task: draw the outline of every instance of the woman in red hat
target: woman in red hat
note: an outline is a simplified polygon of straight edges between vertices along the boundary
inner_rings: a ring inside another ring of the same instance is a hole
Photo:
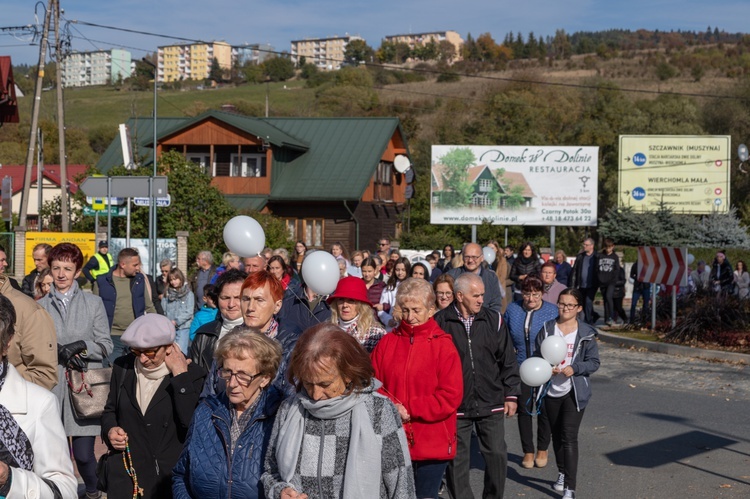
[[[461,361],[451,336],[442,330],[432,317],[436,310],[434,292],[428,280],[418,278],[408,278],[399,287],[396,299],[402,318],[398,326],[381,340],[371,355],[375,377],[384,384],[380,391],[394,402],[401,417],[411,456],[417,498],[436,498],[447,464],[455,457],[457,436],[457,411],[463,397],[463,381]]]
[[[335,292],[329,297],[328,302],[331,307],[331,322],[337,325],[356,339],[370,354],[386,332],[382,324],[378,321],[368,298],[366,285],[361,278],[350,276],[339,280]]]

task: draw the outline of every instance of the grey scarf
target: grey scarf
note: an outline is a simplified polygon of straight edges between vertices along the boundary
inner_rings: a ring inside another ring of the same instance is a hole
[[[302,407],[295,403],[279,429],[279,440],[276,453],[280,476],[286,482],[290,483],[295,473],[305,430],[305,421],[308,413],[318,419],[333,420],[351,413],[351,419],[349,447],[344,475],[343,498],[379,499],[381,478],[381,457],[382,441],[376,434],[364,403],[364,399],[371,396],[382,386],[381,382],[373,378],[371,385],[364,390],[326,400],[316,401],[310,399],[303,391],[296,395]]]
[[[58,291],[54,285],[51,288],[49,293],[52,299],[57,302],[62,315],[63,319],[65,319],[70,302],[73,297],[79,288],[77,283],[74,279],[71,286],[66,293],[62,293]]]

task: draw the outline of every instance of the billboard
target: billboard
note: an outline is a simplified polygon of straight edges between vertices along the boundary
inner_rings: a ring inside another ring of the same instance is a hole
[[[95,244],[95,233],[49,232],[40,232],[30,231],[25,233],[26,239],[24,267],[25,275],[28,275],[35,267],[33,260],[33,248],[38,244],[45,243],[54,246],[63,242],[69,242],[79,247],[83,254],[85,264],[96,251]]]
[[[598,147],[564,146],[464,146],[436,145],[432,148],[431,185],[431,224],[462,224],[473,225],[488,221],[495,225],[593,226],[597,224],[598,176]]]
[[[723,213],[728,212],[730,200],[730,176],[731,136],[677,136],[657,135],[645,136],[621,135],[620,139],[619,158],[619,185],[618,206],[629,206],[652,210],[658,209],[661,202],[678,213],[698,214]]]

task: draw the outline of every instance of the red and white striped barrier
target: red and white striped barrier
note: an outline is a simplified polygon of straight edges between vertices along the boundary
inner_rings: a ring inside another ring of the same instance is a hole
[[[673,285],[686,286],[688,274],[687,254],[687,248],[659,247],[646,247],[638,247],[639,255],[639,264],[640,266],[638,280],[642,282],[669,285]]]

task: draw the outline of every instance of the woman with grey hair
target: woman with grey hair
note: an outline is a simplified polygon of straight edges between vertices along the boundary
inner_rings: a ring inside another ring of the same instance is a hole
[[[259,481],[263,468],[263,459],[274,420],[282,395],[272,384],[281,363],[282,350],[278,342],[264,335],[255,333],[245,326],[239,326],[220,340],[214,355],[218,366],[218,376],[227,384],[224,392],[206,397],[196,409],[184,449],[174,471],[173,492],[175,498],[208,497],[238,497],[253,499],[265,496]]]
[[[23,379],[7,357],[9,346],[15,333],[16,313],[12,303],[4,296],[0,294],[0,343],[2,350],[2,358],[0,364],[0,458],[0,496],[11,498],[30,497],[29,492],[34,491],[37,497],[44,499],[77,497],[77,483],[69,453],[57,400],[51,392]]]
[[[100,434],[100,419],[78,419],[71,406],[69,385],[66,380],[66,370],[71,369],[79,371],[102,367],[102,361],[112,352],[113,346],[106,313],[102,300],[98,296],[83,292],[78,286],[76,279],[80,275],[83,263],[83,254],[78,247],[70,243],[60,243],[49,251],[48,262],[53,282],[48,294],[37,301],[50,315],[54,323],[57,337],[58,367],[58,382],[52,391],[57,396],[62,412],[62,419],[66,436],[71,437],[72,451],[80,474],[84,481],[87,498],[97,498],[102,495],[97,489],[96,460],[94,449],[96,436]]]

